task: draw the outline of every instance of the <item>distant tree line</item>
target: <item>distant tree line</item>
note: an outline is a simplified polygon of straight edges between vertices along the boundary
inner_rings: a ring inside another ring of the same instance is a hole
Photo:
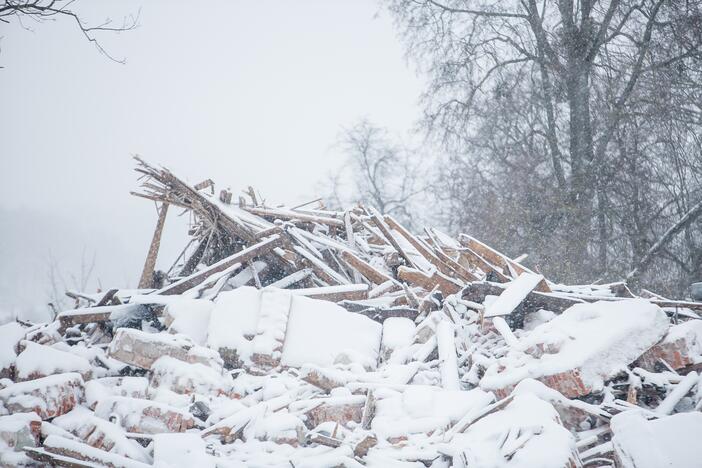
[[[430,142],[442,153],[421,176],[425,184],[386,184],[374,179],[416,180],[408,169],[427,166],[427,152],[403,150],[387,139],[368,138],[369,145],[357,145],[358,135],[382,135],[382,130],[364,122],[347,133],[348,150],[355,167],[357,196],[381,207],[386,199],[394,210],[420,202],[423,213],[453,232],[469,232],[513,256],[529,253],[527,262],[551,278],[565,282],[611,281],[628,278],[630,283],[674,295],[682,294],[690,282],[702,280],[702,1],[629,0],[505,0],[479,1],[387,0],[387,5],[407,46],[407,53],[430,79],[423,95],[424,114],[420,124]],[[390,164],[384,172],[367,170],[388,164],[381,154],[394,154],[405,162]],[[370,163],[366,154],[377,155]]]

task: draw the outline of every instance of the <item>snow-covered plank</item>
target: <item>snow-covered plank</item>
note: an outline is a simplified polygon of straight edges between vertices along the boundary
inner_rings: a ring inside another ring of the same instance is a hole
[[[420,286],[427,291],[431,291],[437,284],[440,291],[446,296],[457,293],[463,286],[461,283],[454,279],[444,275],[438,271],[433,271],[430,275],[416,269],[400,266],[398,269],[398,278],[403,281]]]
[[[455,335],[454,326],[447,320],[442,320],[437,326],[436,331],[439,359],[439,365],[442,387],[446,390],[460,390],[461,388],[459,381],[458,370],[458,365],[454,333]]]
[[[316,299],[337,302],[344,300],[362,300],[368,298],[368,284],[347,284],[343,285],[297,289],[291,289],[290,292],[294,295],[304,296]]]
[[[320,216],[305,214],[299,211],[294,211],[282,208],[247,207],[243,207],[243,210],[256,215],[284,220],[297,220],[305,222],[309,222],[323,224],[331,226],[344,227],[344,222],[339,219],[324,216]]]
[[[519,305],[537,286],[540,282],[544,280],[543,276],[531,273],[522,273],[518,278],[511,283],[500,295],[496,300],[487,306],[484,315],[485,318],[510,315]]]

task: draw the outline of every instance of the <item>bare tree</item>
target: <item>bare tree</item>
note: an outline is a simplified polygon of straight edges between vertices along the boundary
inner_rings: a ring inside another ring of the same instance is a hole
[[[67,279],[65,273],[60,264],[50,251],[48,254],[46,262],[48,285],[48,289],[46,292],[47,304],[54,317],[58,313],[63,310],[69,309],[71,305],[65,293],[72,290],[81,293],[86,292],[90,283],[93,279],[96,257],[95,252],[89,257],[85,246],[81,253],[80,266],[78,271],[69,273]]]
[[[356,203],[372,206],[387,214],[391,214],[409,225],[417,222],[416,216],[421,210],[413,210],[412,207],[421,202],[421,198],[428,190],[426,165],[417,151],[391,141],[387,131],[374,125],[367,120],[362,120],[344,131],[340,143],[348,159],[344,167],[331,176],[329,182],[329,201],[340,206]],[[341,179],[352,180],[351,186],[342,186]]]
[[[700,130],[699,105],[701,87],[696,79],[702,58],[702,1],[628,0],[500,0],[389,0],[389,5],[407,41],[409,52],[430,76],[430,84],[424,95],[426,129],[444,143],[464,185],[453,179],[450,188],[464,196],[493,197],[478,203],[475,198],[456,199],[454,204],[474,210],[482,203],[482,216],[491,208],[500,221],[475,218],[467,225],[501,238],[506,250],[528,247],[543,239],[537,257],[550,273],[565,280],[608,274],[614,221],[611,202],[621,201],[610,195],[623,175],[620,145],[645,140],[649,154],[653,154],[652,128],[661,129],[667,116],[688,121],[687,137]],[[638,184],[653,167],[645,161],[638,161]],[[484,222],[491,225],[488,230],[476,225]],[[655,112],[656,119],[645,122]]]
[[[123,17],[121,24],[116,24],[109,18],[99,24],[87,24],[75,9],[75,0],[0,0],[0,22],[7,23],[13,20],[18,21],[23,27],[28,28],[26,21],[38,23],[64,18],[74,23],[87,40],[93,44],[100,52],[111,60],[120,63],[125,63],[125,58],[116,58],[107,51],[96,37],[96,33],[105,32],[119,32],[128,31],[136,28],[138,24],[138,15]]]

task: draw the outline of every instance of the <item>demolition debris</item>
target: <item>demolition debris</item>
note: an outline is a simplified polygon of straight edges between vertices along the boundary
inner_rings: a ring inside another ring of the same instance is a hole
[[[506,467],[689,467],[702,460],[702,447],[695,439],[702,429],[702,303],[669,300],[645,291],[639,298],[625,284],[559,285],[465,233],[454,238],[432,227],[414,234],[394,218],[362,205],[343,211],[326,210],[318,201],[296,207],[270,206],[251,188],[241,196],[216,188],[212,179],[191,186],[170,172],[136,160],[142,183],[135,195],[156,202],[159,216],[137,290],[69,291],[76,308],[61,312],[52,323],[13,322],[0,326],[0,466],[217,467]],[[155,270],[165,218],[178,209],[190,215],[189,241],[167,272]]]

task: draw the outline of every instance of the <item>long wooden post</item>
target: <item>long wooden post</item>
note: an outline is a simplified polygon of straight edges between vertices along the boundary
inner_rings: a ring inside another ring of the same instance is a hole
[[[141,277],[139,283],[138,288],[142,289],[147,288],[151,288],[153,285],[153,276],[162,234],[168,208],[168,203],[162,203],[160,208],[157,222],[150,247],[147,255]]]

